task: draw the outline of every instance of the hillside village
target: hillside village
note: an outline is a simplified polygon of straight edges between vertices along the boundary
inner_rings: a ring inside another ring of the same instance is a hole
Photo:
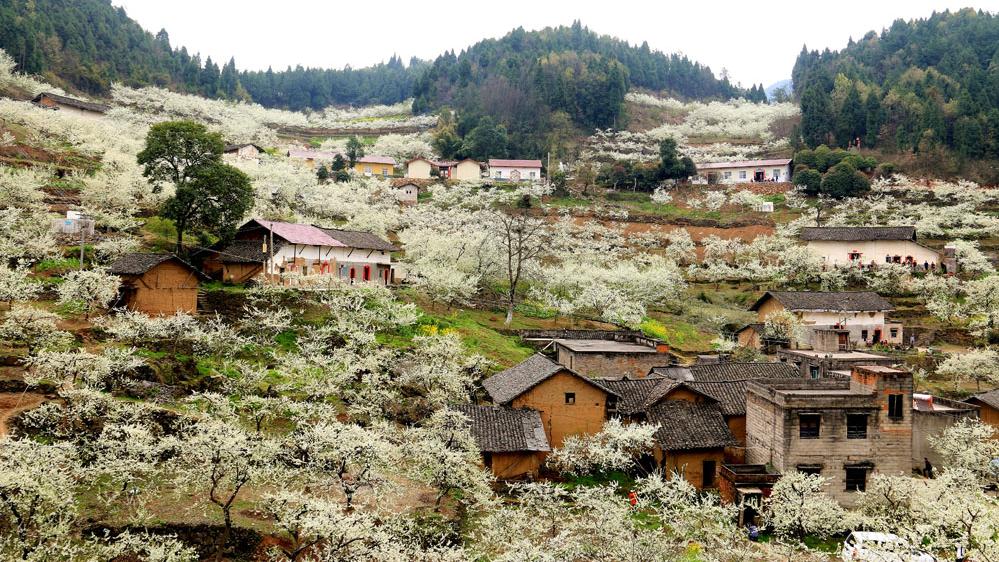
[[[624,126],[596,127],[555,151],[489,151],[491,130],[481,122],[458,135],[461,111],[409,102],[304,112],[115,83],[106,97],[65,90],[18,70],[13,58],[0,50],[0,555],[10,560],[362,560],[685,560],[999,560],[999,217],[999,190],[956,177],[919,175],[881,149],[800,145],[801,110],[790,100],[740,98],[683,101],[650,89],[622,92]]]

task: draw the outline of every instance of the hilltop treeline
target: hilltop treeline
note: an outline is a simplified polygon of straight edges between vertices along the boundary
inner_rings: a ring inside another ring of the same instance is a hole
[[[811,147],[827,144],[845,147],[859,138],[863,146],[892,150],[922,152],[938,148],[950,149],[964,159],[999,158],[999,17],[985,12],[967,9],[954,13],[935,13],[929,18],[910,21],[897,20],[879,35],[873,31],[839,51],[802,51],[795,64],[792,77],[802,110],[801,139]]]

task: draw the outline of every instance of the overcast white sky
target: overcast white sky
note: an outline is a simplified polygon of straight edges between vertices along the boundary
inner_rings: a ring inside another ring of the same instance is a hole
[[[994,12],[999,11],[999,0],[980,0],[975,3],[940,0],[845,0],[817,3],[786,0],[731,1],[697,0],[678,2],[616,0],[588,1],[505,0],[490,3],[446,0],[356,2],[287,0],[112,0],[150,32],[166,28],[175,47],[182,46],[222,63],[234,55],[239,69],[283,69],[290,65],[340,68],[348,64],[357,68],[386,60],[393,54],[431,59],[449,48],[457,51],[487,37],[499,37],[519,25],[528,30],[569,23],[576,19],[599,33],[612,35],[636,44],[647,40],[652,48],[668,52],[680,52],[711,67],[717,76],[724,66],[732,78],[745,86],[762,82],[765,86],[788,77],[803,43],[811,49],[844,48],[849,37],[858,38],[873,29],[879,31],[895,20],[930,16],[932,12],[969,6]]]

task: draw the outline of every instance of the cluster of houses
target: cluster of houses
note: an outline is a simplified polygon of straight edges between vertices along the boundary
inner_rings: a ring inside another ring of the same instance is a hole
[[[243,283],[262,276],[280,280],[292,273],[304,277],[323,276],[349,283],[372,283],[387,285],[396,283],[396,272],[392,254],[398,248],[382,238],[368,232],[327,228],[312,225],[253,219],[238,228],[233,242],[198,251],[192,256],[202,264],[200,268],[171,253],[131,253],[123,256],[110,265],[109,272],[121,277],[121,288],[115,306],[152,314],[196,313],[198,305],[199,283],[211,279],[234,283]]]

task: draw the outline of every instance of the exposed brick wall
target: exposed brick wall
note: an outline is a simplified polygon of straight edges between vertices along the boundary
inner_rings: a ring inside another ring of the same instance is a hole
[[[580,353],[560,348],[557,362],[581,374],[592,377],[618,377],[626,375],[634,377],[645,377],[651,368],[656,367],[667,366],[672,363],[672,356],[666,353]]]

